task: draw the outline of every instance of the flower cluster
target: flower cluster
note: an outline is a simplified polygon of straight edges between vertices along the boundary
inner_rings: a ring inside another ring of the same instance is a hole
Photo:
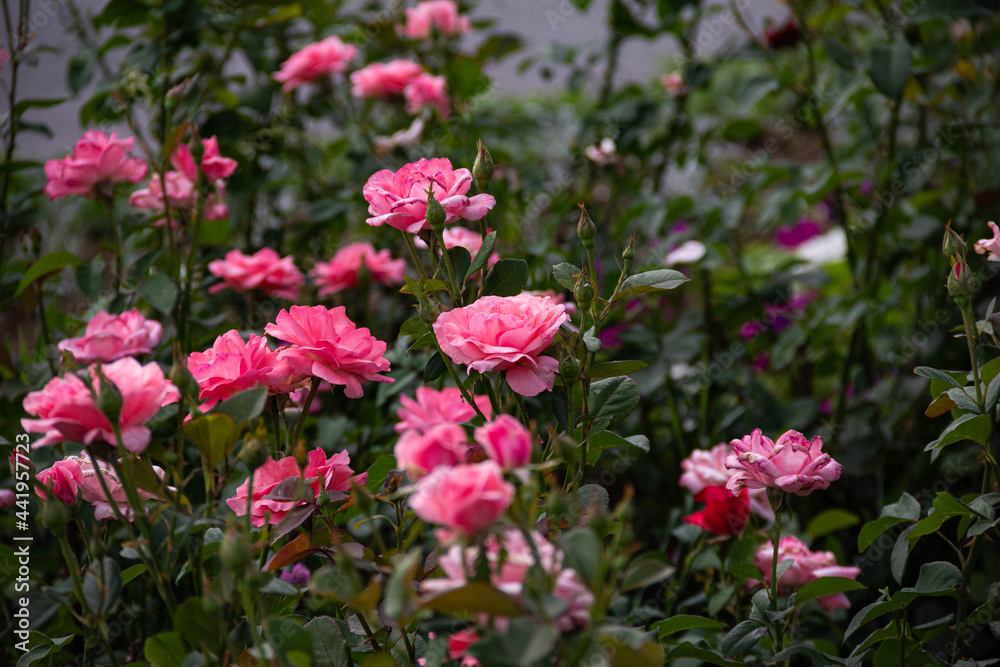
[[[187,144],[182,143],[175,148],[169,160],[174,169],[161,175],[152,173],[145,188],[132,193],[129,202],[134,207],[165,214],[168,205],[174,211],[179,210],[194,211],[199,205],[198,187],[199,169]],[[225,180],[235,172],[237,165],[235,160],[221,156],[217,140],[215,136],[202,140],[203,153],[200,165],[200,172],[212,189],[205,200],[203,213],[206,220],[217,220],[227,218],[230,212],[223,200],[225,196]],[[161,219],[154,224],[161,225],[166,223]]]
[[[130,505],[123,485],[113,465],[96,458],[96,468],[92,459],[76,456],[69,456],[54,463],[51,467],[37,473],[35,481],[37,494],[43,499],[47,499],[50,494],[66,505],[76,505],[79,498],[93,505],[96,520],[114,519],[120,513],[127,521],[133,521],[135,517],[134,509]],[[141,489],[137,489],[138,495],[145,500],[157,498],[154,493]],[[152,466],[154,473],[162,480],[165,476],[165,472],[157,466]],[[107,495],[103,488],[107,486]]]
[[[443,35],[452,36],[468,32],[470,28],[470,18],[460,14],[457,4],[452,0],[423,0],[413,7],[406,9],[406,20],[405,25],[401,26],[401,32],[408,37],[415,39],[425,39],[431,37],[435,30]]]
[[[411,114],[418,114],[423,107],[435,108],[444,118],[450,116],[450,104],[445,77],[429,74],[420,64],[404,59],[399,59],[386,63],[373,63],[351,74],[352,94],[358,98],[389,98],[402,95],[406,102],[406,111]]]

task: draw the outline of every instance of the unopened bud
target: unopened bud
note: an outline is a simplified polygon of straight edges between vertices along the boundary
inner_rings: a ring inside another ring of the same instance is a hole
[[[268,456],[268,445],[260,438],[253,436],[248,436],[244,438],[242,449],[240,453],[240,458],[251,472],[262,466]]]
[[[949,258],[957,257],[964,260],[967,252],[967,246],[963,239],[950,226],[950,220],[945,231],[942,243],[942,250],[944,255]]]
[[[57,536],[65,534],[66,526],[70,519],[69,511],[65,505],[58,499],[50,496],[48,500],[44,502],[41,514],[41,522],[44,527]]]
[[[403,474],[398,471],[390,471],[385,480],[385,493],[388,495],[395,493],[401,485],[403,478]]]
[[[248,537],[240,530],[234,527],[230,527],[225,534],[219,549],[219,554],[222,565],[239,577],[245,574],[253,558],[253,548]]]
[[[481,139],[477,141],[477,155],[473,165],[472,172],[473,176],[476,180],[480,192],[485,192],[486,187],[492,178],[495,170],[494,161]]]
[[[566,382],[574,382],[580,373],[581,366],[577,358],[568,354],[561,359],[559,366],[559,372]]]
[[[308,451],[303,441],[301,441],[293,444],[292,454],[300,470],[305,470],[309,463]]]
[[[776,516],[783,504],[785,492],[779,488],[773,487],[768,487],[766,490],[766,494],[772,510]]]
[[[597,232],[596,227],[586,210],[583,204],[580,204],[581,212],[581,216],[577,228],[577,233],[585,248],[594,248],[594,241]]]
[[[628,246],[623,250],[622,257],[624,261],[629,262],[635,259],[636,253],[634,246],[634,236],[630,238]]]
[[[583,311],[587,311],[592,303],[595,296],[593,286],[589,283],[581,279],[577,284],[574,293],[575,300],[579,308]]]
[[[425,219],[435,233],[439,233],[443,228],[447,218],[447,214],[445,210],[435,197],[432,191],[428,190],[428,195]]]
[[[963,259],[958,259],[949,273],[947,284],[948,292],[962,308],[967,304],[974,294],[975,290],[970,268]]]

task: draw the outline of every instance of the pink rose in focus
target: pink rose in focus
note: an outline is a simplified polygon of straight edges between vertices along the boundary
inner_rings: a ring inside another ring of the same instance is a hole
[[[487,456],[494,461],[504,470],[509,470],[522,467],[530,464],[533,450],[534,440],[530,432],[524,427],[520,421],[509,415],[504,414],[482,426],[475,429],[474,436],[475,441],[483,448]]]
[[[553,343],[560,326],[568,319],[563,305],[557,304],[551,298],[520,294],[512,297],[489,296],[480,298],[471,305],[442,313],[432,327],[443,352],[454,362],[467,365],[472,369],[481,373],[492,370],[507,371],[506,380],[512,390],[524,396],[534,396],[543,391],[552,389],[558,364],[556,359],[541,354]]]
[[[403,91],[407,112],[413,115],[419,114],[422,108],[427,107],[435,108],[445,118],[450,116],[450,102],[447,92],[447,86],[445,77],[432,75],[427,73],[421,73],[406,85]]]
[[[331,309],[320,306],[292,306],[290,310],[279,312],[275,323],[266,324],[265,334],[292,344],[279,351],[280,358],[288,361],[294,373],[304,376],[316,376],[334,385],[344,385],[346,397],[358,398],[364,394],[360,383],[370,381],[392,383],[394,379],[379,374],[390,370],[390,363],[384,356],[387,344],[371,336],[368,328],[359,328],[347,317],[343,306]]]
[[[454,424],[437,424],[422,432],[410,430],[403,433],[396,443],[394,450],[397,466],[405,470],[412,479],[417,480],[438,468],[455,466],[463,462],[469,449],[464,428]]]
[[[331,36],[319,41],[308,45],[292,55],[282,65],[280,71],[273,75],[274,80],[282,83],[282,90],[288,92],[302,85],[334,73],[345,72],[349,63],[357,54],[357,48],[352,45],[344,44],[338,36]]]
[[[736,471],[725,486],[736,495],[743,488],[757,489],[774,488],[801,496],[807,495],[814,490],[827,488],[831,482],[838,480],[842,472],[842,466],[822,451],[823,441],[818,435],[810,442],[798,431],[788,431],[775,443],[763,435],[760,429],[755,429],[751,435],[731,441],[732,453],[726,458],[726,468]]]
[[[352,84],[352,94],[358,98],[378,97],[382,98],[402,94],[409,83],[424,71],[423,67],[417,63],[403,59],[398,59],[387,63],[374,63],[352,73],[350,77]]]
[[[363,266],[367,269],[371,282],[388,285],[402,284],[406,265],[403,259],[393,259],[388,250],[377,250],[369,243],[353,243],[342,247],[330,261],[317,263],[310,275],[319,288],[318,296],[327,296],[335,294],[358,285],[359,272]]]
[[[400,407],[396,414],[400,421],[395,425],[395,430],[400,433],[410,430],[423,432],[438,424],[467,422],[477,415],[475,409],[465,402],[460,390],[454,387],[447,387],[439,391],[429,387],[418,387],[415,400],[405,395],[400,396]],[[481,396],[472,397],[482,413],[489,419],[491,413],[491,406],[487,397]]]
[[[474,464],[463,464],[448,468],[439,468],[419,480],[416,492],[409,498],[409,505],[420,518],[427,522],[446,526],[468,536],[479,532],[492,524],[502,515],[512,501],[515,490],[513,485],[504,480],[501,469],[492,460]]]
[[[465,196],[472,184],[472,173],[467,169],[454,169],[448,158],[421,159],[420,161],[405,165],[397,171],[381,170],[370,177],[363,189],[364,198],[369,202],[370,217],[366,221],[371,227],[385,224],[410,233],[414,233],[430,228],[426,221],[427,191],[432,190],[436,200],[443,206],[447,214],[446,223],[453,223],[460,219],[471,220],[481,220],[495,205],[495,199],[489,194],[480,194],[470,197]]]
[[[975,242],[974,247],[976,253],[987,255],[987,261],[1000,262],[1000,229],[995,222],[989,220],[988,224],[993,234],[992,238],[982,239]]]
[[[413,7],[406,9],[406,21],[403,31],[406,36],[415,39],[423,39],[431,37],[435,28],[442,34],[452,36],[470,31],[470,17],[460,15],[457,4],[452,0],[424,0]]]
[[[117,316],[102,310],[88,322],[84,336],[65,339],[58,344],[58,349],[71,353],[77,363],[86,364],[97,362],[111,362],[123,357],[150,354],[162,338],[162,326],[154,320],[148,320],[135,308]]]
[[[680,463],[683,471],[678,483],[695,495],[709,487],[719,487],[726,486],[729,480],[737,472],[726,468],[726,459],[731,450],[730,445],[721,442],[709,450],[696,449]],[[748,489],[751,511],[769,521],[774,521],[774,514],[767,499],[766,489]]]
[[[778,592],[784,596],[806,584],[819,578],[834,576],[856,580],[860,573],[860,568],[849,566],[838,566],[834,552],[813,552],[795,536],[784,536],[779,541],[778,558],[779,564],[783,561],[791,559],[795,562],[778,580]],[[764,575],[765,583],[770,586],[774,551],[772,542],[767,542],[758,549],[755,555],[755,563]],[[850,604],[844,592],[833,595],[825,596],[817,599],[819,606],[825,610],[831,612],[840,608],[849,608]]]
[[[296,266],[291,256],[282,258],[273,249],[264,247],[252,255],[246,255],[236,249],[229,251],[223,260],[214,260],[208,264],[209,273],[222,278],[224,282],[213,286],[209,289],[209,293],[216,293],[228,287],[237,291],[248,292],[256,289],[269,296],[279,297],[294,301],[298,298],[305,281],[303,276]]]
[[[78,488],[83,480],[83,474],[78,460],[74,458],[69,458],[54,462],[51,467],[39,472],[36,476],[36,493],[43,499],[47,498],[46,494],[50,492],[63,503],[71,506],[76,504],[78,499]]]
[[[95,130],[85,131],[74,147],[72,155],[60,160],[50,160],[46,162],[44,171],[48,181],[44,191],[52,199],[73,195],[79,195],[89,198],[113,196],[113,184],[120,182],[138,183],[146,174],[148,166],[141,159],[129,157],[134,143],[134,138],[118,139],[116,131],[109,136]]]

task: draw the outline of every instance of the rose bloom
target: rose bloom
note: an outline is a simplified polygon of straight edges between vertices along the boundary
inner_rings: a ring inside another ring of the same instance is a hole
[[[731,535],[741,533],[750,515],[750,501],[748,488],[743,490],[736,497],[723,486],[710,486],[703,489],[695,495],[695,500],[706,505],[704,509],[684,517],[685,522],[698,526],[707,531],[721,535]]]
[[[727,443],[721,443],[708,450],[695,449],[681,464],[683,472],[678,483],[694,494],[698,494],[708,487],[726,486],[728,480],[737,472],[726,468],[726,459],[732,449]],[[774,521],[774,515],[764,489],[747,489],[750,507],[753,512],[769,521]]]
[[[438,468],[418,481],[416,492],[409,498],[409,505],[419,518],[427,522],[446,526],[467,536],[477,533],[494,523],[504,512],[511,503],[515,492],[514,486],[503,479],[502,471],[492,460],[474,464],[463,464],[445,468]]]
[[[552,390],[558,361],[552,357],[541,355],[554,341],[559,328],[568,318],[563,305],[557,304],[550,297],[539,297],[521,294],[513,297],[488,296],[480,298],[471,305],[442,313],[432,327],[443,352],[454,362],[467,365],[472,369],[481,373],[492,370],[507,371],[506,380],[512,390],[524,396],[534,396],[544,390]]]
[[[101,441],[114,445],[116,441],[112,425],[100,411],[83,381],[74,374],[50,379],[42,390],[29,393],[24,400],[24,410],[39,419],[21,419],[22,426],[27,432],[44,433],[44,437],[32,444],[34,448],[64,442],[75,442],[85,444]],[[127,357],[101,367],[105,377],[117,387],[122,396],[119,426],[124,447],[133,452],[143,452],[150,442],[151,432],[145,425],[163,406],[176,401],[179,396],[177,388],[165,378],[157,363],[142,365],[133,358]],[[92,383],[96,393],[100,396],[100,384],[95,367],[91,367]]]
[[[320,306],[292,306],[290,310],[279,312],[275,323],[266,324],[265,334],[292,344],[280,350],[279,355],[289,363],[293,372],[301,375],[318,377],[334,385],[344,385],[346,396],[357,399],[363,395],[361,383],[370,381],[392,383],[394,379],[379,374],[390,370],[390,363],[384,356],[387,344],[371,336],[368,328],[359,328],[347,317],[343,306],[331,309]]]
[[[466,402],[458,388],[447,387],[439,391],[429,387],[419,387],[416,392],[416,400],[405,395],[400,396],[400,407],[397,412],[397,416],[400,421],[394,427],[397,432],[401,433],[408,430],[423,432],[438,424],[467,422],[477,415],[475,409]],[[481,396],[472,396],[481,413],[489,418],[491,414],[491,406],[487,397]]]
[[[282,65],[280,71],[273,75],[274,80],[281,82],[283,91],[291,91],[302,85],[316,80],[324,76],[346,70],[349,62],[357,56],[357,48],[352,45],[344,44],[338,36],[332,36],[308,45],[292,55]]]
[[[221,156],[219,150],[217,137],[213,136],[203,140],[203,154],[201,164],[201,169],[208,181],[213,182],[230,177],[235,171],[238,165],[234,159]]]
[[[814,490],[827,488],[831,482],[840,478],[842,466],[825,453],[821,452],[823,441],[818,435],[810,442],[798,431],[787,431],[775,443],[763,435],[760,429],[755,429],[752,434],[741,439],[731,441],[732,453],[726,458],[726,467],[737,472],[728,481],[726,485],[734,495],[744,488],[774,488],[801,496],[807,495]]]
[[[310,275],[319,287],[318,296],[329,296],[359,285],[359,272],[364,265],[372,282],[387,285],[401,284],[406,266],[403,259],[393,259],[389,251],[385,249],[377,251],[370,243],[354,243],[341,247],[330,261],[317,263]]]
[[[450,114],[450,104],[445,77],[432,75],[427,73],[421,73],[408,83],[404,89],[403,94],[406,101],[406,111],[413,115],[419,114],[422,108],[427,107],[435,108],[446,119]]]
[[[63,502],[70,505],[76,504],[78,489],[83,500],[93,504],[95,512],[95,519],[104,520],[116,518],[112,504],[116,506],[124,518],[129,521],[134,521],[134,510],[129,504],[126,492],[112,465],[98,458],[96,470],[90,457],[69,456],[60,461],[56,461],[51,468],[39,472],[36,478],[36,492],[42,499],[46,499],[45,487],[51,485],[51,492]],[[157,495],[142,489],[136,489],[141,499],[155,499]],[[157,466],[152,466],[153,471],[161,480],[165,478],[165,472]],[[105,495],[99,475],[102,477],[110,495]]]
[[[83,473],[78,459],[74,457],[54,462],[52,466],[36,474],[35,481],[37,494],[43,499],[47,498],[46,494],[50,492],[63,503],[71,506],[77,504],[78,494],[78,489],[83,480]]]
[[[282,258],[273,249],[264,247],[252,255],[246,255],[237,249],[229,251],[223,260],[214,260],[208,264],[209,273],[222,278],[224,282],[213,286],[209,289],[209,293],[216,293],[228,287],[237,291],[248,292],[256,289],[269,296],[279,297],[294,301],[298,298],[305,281],[303,276],[294,263],[292,256]]]
[[[415,480],[423,477],[435,469],[454,466],[464,462],[469,449],[464,428],[454,424],[436,424],[422,433],[412,430],[405,431],[394,446],[394,453],[398,467],[403,469]]]
[[[194,209],[198,202],[197,182],[199,177],[198,168],[187,144],[182,143],[174,150],[170,161],[175,170],[167,172],[162,179],[158,173],[152,173],[145,188],[132,193],[128,203],[137,208],[162,212],[166,210],[163,189],[165,183],[167,201],[172,209]],[[203,217],[207,220],[219,220],[229,216],[228,208],[222,201],[225,195],[224,179],[231,175],[238,165],[234,159],[222,157],[219,153],[217,138],[213,136],[203,140],[203,152],[201,171],[214,189],[206,197]],[[163,225],[164,221],[158,221],[156,225]]]
[[[288,393],[305,379],[295,377],[288,362],[280,358],[278,352],[269,348],[265,337],[249,334],[249,341],[245,342],[236,330],[230,330],[216,339],[212,347],[204,352],[193,352],[188,356],[187,366],[200,387],[199,397],[204,403],[200,408],[205,411],[210,410],[218,401],[226,399],[242,391],[265,385],[271,394]]]
[[[44,170],[48,181],[44,191],[52,199],[73,195],[94,198],[99,195],[109,199],[113,194],[113,184],[120,182],[138,183],[146,174],[148,166],[142,159],[129,157],[134,143],[134,138],[118,139],[117,132],[112,132],[110,137],[97,130],[89,130],[84,133],[73,149],[73,153],[64,159],[46,161]]]
[[[369,202],[370,217],[365,221],[372,226],[388,225],[413,234],[431,227],[426,221],[427,190],[430,189],[447,214],[446,223],[453,223],[460,219],[471,220],[480,220],[495,206],[496,200],[489,194],[480,194],[469,197],[465,196],[472,184],[472,173],[467,169],[453,169],[451,162],[446,158],[422,159],[405,165],[397,171],[381,170],[370,177],[363,189],[364,198]]]
[[[449,659],[454,660],[461,660],[460,667],[475,667],[480,664],[476,658],[467,654],[468,649],[474,644],[480,640],[474,629],[467,628],[454,633],[449,637],[448,646]]]
[[[995,222],[989,220],[988,224],[993,234],[992,238],[982,239],[975,242],[974,247],[976,253],[987,255],[987,260],[994,262],[1000,262],[1000,229]]]
[[[294,508],[306,505],[303,500],[287,501],[266,498],[280,482],[301,477],[299,468],[293,456],[286,456],[276,461],[271,457],[253,473],[252,496],[250,511],[251,523],[258,528],[267,523],[276,525]],[[350,458],[346,450],[328,457],[320,447],[308,452],[308,461],[303,474],[306,483],[317,498],[322,491],[348,494],[353,485],[361,486],[367,482],[367,473],[355,474],[350,467]],[[250,478],[237,489],[236,495],[225,501],[239,517],[247,514],[247,496]]]
[[[385,97],[402,94],[406,86],[415,78],[424,72],[423,67],[417,63],[403,59],[399,59],[386,63],[374,63],[352,73],[350,77],[352,84],[352,93],[356,98]]]
[[[860,569],[856,567],[838,565],[834,553],[829,551],[813,552],[795,536],[786,536],[779,539],[778,562],[791,559],[795,562],[778,580],[778,592],[786,595],[805,584],[822,577],[837,576],[856,580],[860,573]],[[764,575],[765,583],[770,586],[774,551],[772,542],[767,542],[758,549],[755,556],[755,563]],[[831,612],[837,609],[850,607],[849,601],[844,593],[817,598],[820,607]]]
[[[162,339],[162,326],[154,320],[148,320],[135,308],[117,316],[102,310],[88,322],[84,336],[65,339],[58,344],[58,349],[71,353],[78,364],[89,364],[95,362],[110,362],[125,357],[151,353]]]
[[[470,31],[470,20],[468,16],[460,15],[457,4],[452,0],[424,0],[413,7],[406,9],[406,21],[403,31],[406,36],[416,39],[423,39],[431,37],[435,28],[442,34],[452,36]]]
[[[688,88],[684,81],[683,74],[680,70],[676,70],[670,73],[662,75],[660,81],[671,97],[679,97],[688,93]]]
[[[520,421],[509,415],[504,414],[474,430],[474,439],[483,449],[488,457],[494,461],[505,470],[509,470],[522,467],[530,464],[533,450],[534,440],[531,434]]]

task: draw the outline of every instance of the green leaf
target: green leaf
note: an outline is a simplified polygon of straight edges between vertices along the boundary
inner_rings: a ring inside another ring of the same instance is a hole
[[[883,533],[891,527],[906,520],[899,517],[887,516],[883,516],[868,523],[863,526],[858,537],[858,548],[859,552],[863,552],[868,549],[875,540]]]
[[[599,363],[589,367],[584,375],[587,378],[608,378],[618,376],[623,376],[646,368],[649,365],[643,361],[634,360],[632,361],[615,361]]]
[[[312,667],[350,667],[347,639],[335,619],[328,616],[320,616],[309,621],[304,627],[311,634],[313,647],[312,656],[313,660]]]
[[[68,81],[70,89],[74,96],[78,94],[91,80],[93,72],[93,57],[75,56],[69,60],[68,75]]]
[[[122,585],[123,587],[140,575],[147,571],[147,566],[144,564],[138,564],[128,568],[122,572],[121,577]]]
[[[75,267],[82,261],[75,255],[68,252],[54,252],[44,256],[32,263],[23,276],[14,295],[15,297],[20,296],[27,287],[38,280],[46,277],[68,266]]]
[[[176,284],[166,275],[162,273],[155,273],[148,277],[139,289],[139,293],[150,305],[161,313],[169,315],[175,305],[179,290]]]
[[[574,265],[565,262],[553,266],[553,275],[557,283],[564,288],[571,291],[575,290],[576,281],[575,277],[580,274],[582,270]]]
[[[471,257],[469,252],[465,247],[457,246],[447,250],[448,256],[451,262],[454,273],[460,289],[464,285],[465,277],[471,267]],[[448,275],[443,267],[444,275]]]
[[[626,570],[622,578],[621,591],[626,592],[647,587],[669,577],[676,571],[676,567],[666,561],[662,554],[654,553],[648,553],[636,559]]]
[[[602,558],[603,546],[599,537],[589,527],[579,527],[561,535],[560,546],[564,551],[569,565],[578,572],[585,583],[592,587],[597,584]]]
[[[100,295],[103,283],[104,260],[100,257],[98,257],[89,262],[82,262],[76,266],[75,271],[78,286],[83,294],[91,299],[97,299]]]
[[[812,519],[809,523],[806,529],[809,535],[815,539],[843,529],[851,527],[859,523],[860,519],[856,514],[842,509],[833,508],[822,512]]]
[[[821,577],[807,583],[800,588],[795,597],[795,606],[801,606],[807,602],[818,598],[856,590],[862,590],[867,588],[862,584],[850,578],[830,576],[831,577]]]
[[[875,47],[872,51],[869,73],[876,88],[885,95],[894,100],[901,97],[911,73],[912,68],[913,54],[911,49],[905,41],[898,40],[890,44],[883,44]]]
[[[988,443],[991,434],[992,426],[989,416],[983,415],[964,414],[954,421],[943,431],[941,436],[927,445],[924,452],[966,440],[971,440],[982,445]]]
[[[27,99],[21,100],[14,105],[13,114],[17,118],[27,110],[31,108],[49,108],[61,104],[67,100],[64,98],[53,98],[49,99]]]
[[[442,376],[446,369],[445,363],[442,358],[440,352],[436,352],[428,359],[423,372],[423,376],[425,383],[429,383],[433,382]]]
[[[470,581],[466,585],[422,601],[419,607],[451,615],[463,616],[470,613],[482,613],[498,616],[516,616],[519,612],[517,604],[507,595],[485,582],[479,581]]]
[[[668,635],[688,630],[705,628],[712,629],[717,629],[725,627],[724,624],[713,619],[691,615],[679,615],[667,619],[653,625],[653,628],[658,629],[658,636],[661,640]]]
[[[762,625],[756,621],[748,620],[740,623],[732,629],[722,642],[721,649],[722,653],[729,655],[743,654],[753,648],[757,643],[767,632],[767,625]]]
[[[684,642],[670,649],[666,657],[671,661],[684,658],[693,658],[708,663],[725,667],[744,667],[745,663],[729,660],[712,649],[705,642],[701,642],[701,646],[696,645],[689,642]]]
[[[231,416],[220,413],[203,415],[184,423],[183,428],[184,432],[195,444],[201,453],[207,468],[214,471],[220,463],[228,459],[231,454],[240,432]]]
[[[209,611],[201,598],[189,598],[178,606],[174,616],[174,631],[193,647],[203,648],[216,653],[222,646],[221,637],[223,633],[220,623],[221,619],[217,611]]]
[[[596,464],[604,450],[615,448],[635,448],[645,453],[649,452],[650,446],[649,439],[643,435],[636,435],[626,438],[610,431],[605,430],[600,432],[591,434],[588,447],[588,463]],[[583,427],[574,430],[574,436],[579,443],[583,437]]]
[[[33,647],[19,657],[15,667],[29,667],[39,661],[48,656],[54,646],[47,644],[40,644]]]
[[[882,516],[896,517],[908,520],[915,521],[919,520],[921,515],[921,510],[919,502],[909,494],[904,492],[896,503],[885,506],[882,511]]]
[[[110,613],[117,605],[120,598],[122,583],[120,567],[116,561],[107,557],[88,565],[83,581],[83,595],[90,612],[99,616],[104,616]]]
[[[257,418],[262,412],[266,403],[268,392],[267,387],[257,387],[239,393],[220,403],[210,413],[228,415],[235,424],[244,424]]]
[[[733,566],[730,571],[733,576],[738,579],[751,579],[763,583],[765,582],[763,573],[761,571],[756,565],[743,563]]]
[[[489,234],[483,239],[483,243],[465,274],[464,278],[466,280],[486,266],[495,246],[497,231],[487,233]]]
[[[144,657],[154,667],[181,667],[187,653],[187,649],[179,633],[175,632],[164,632],[147,638],[144,645]]]
[[[891,573],[896,582],[901,584],[905,572],[905,568],[911,551],[911,544],[907,538],[914,528],[911,526],[904,531],[898,538],[891,553],[890,560],[890,565]]]
[[[389,617],[401,621],[405,621],[404,613],[412,590],[412,584],[421,555],[420,550],[408,553],[398,554],[392,557],[393,570],[385,590],[385,602],[382,608]]]
[[[640,402],[640,393],[637,383],[626,375],[599,380],[591,384],[590,393],[590,414],[596,424],[606,419],[610,424],[625,419]]]
[[[639,294],[656,291],[661,291],[674,289],[689,280],[684,274],[678,271],[669,269],[659,269],[630,276],[624,281],[618,293],[614,296],[613,301],[617,301],[629,298]]]
[[[938,380],[954,387],[963,387],[962,383],[957,380],[951,375],[943,371],[929,367],[917,367],[913,370],[915,374],[926,378]]]
[[[960,570],[951,563],[943,561],[936,562],[926,563],[921,566],[917,582],[913,588],[903,589],[903,592],[912,592],[927,595],[944,594],[949,593],[963,584],[963,576]]]
[[[491,269],[484,280],[482,294],[505,297],[519,295],[527,285],[529,276],[527,262],[522,259],[501,259]]]

